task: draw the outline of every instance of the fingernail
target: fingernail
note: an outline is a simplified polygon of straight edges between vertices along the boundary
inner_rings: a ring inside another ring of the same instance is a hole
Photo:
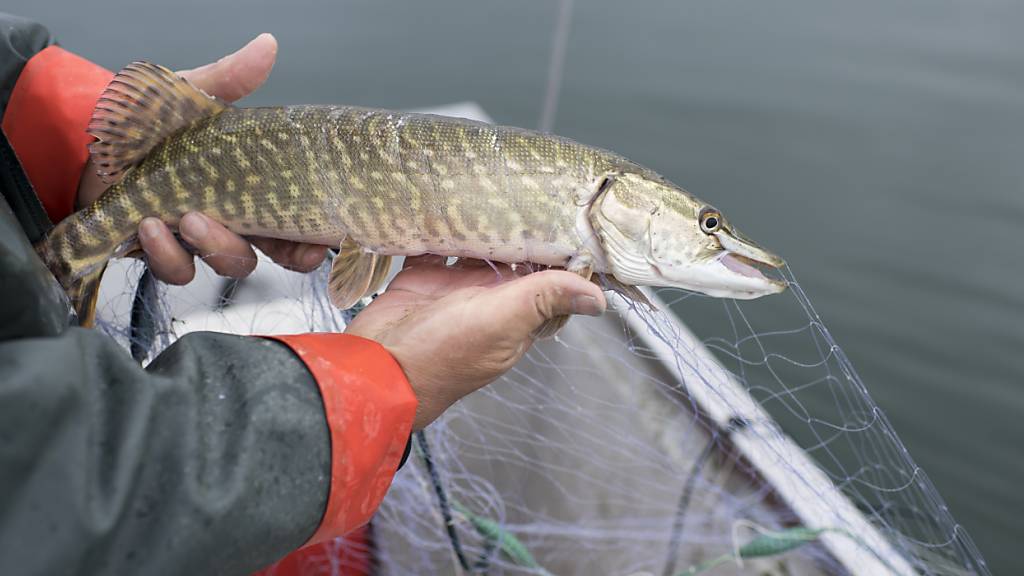
[[[574,314],[582,314],[592,316],[599,316],[603,314],[605,310],[605,306],[600,303],[597,298],[587,295],[578,295],[573,297],[571,303]]]
[[[277,45],[276,38],[270,33],[265,32],[260,34],[251,40],[244,46],[233,53],[221,59],[224,60],[237,56],[236,55],[257,44],[269,41],[273,43],[273,47],[272,54],[276,55],[277,51]]]
[[[275,36],[271,33],[267,32],[263,32],[256,37],[253,41],[259,40],[266,41],[268,40],[273,42],[276,44],[277,41]]]
[[[153,218],[146,218],[140,223],[139,230],[139,235],[141,239],[149,240],[158,236],[160,232],[160,224],[158,220]]]
[[[196,241],[201,240],[207,235],[209,228],[205,218],[201,215],[197,213],[189,213],[182,219],[180,231],[187,241],[193,243]]]

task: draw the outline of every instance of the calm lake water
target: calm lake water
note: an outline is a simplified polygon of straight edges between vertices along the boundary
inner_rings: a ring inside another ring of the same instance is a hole
[[[575,3],[555,132],[617,150],[656,169],[722,208],[744,231],[786,257],[816,307],[908,447],[977,542],[995,573],[1014,573],[1024,530],[1024,260],[1024,2],[1005,0],[775,0],[717,0],[713,2],[580,0]],[[549,0],[412,2],[319,0],[273,1],[180,0],[156,6],[120,1],[8,0],[4,9],[46,22],[66,46],[114,70],[132,59],[147,58],[172,67],[189,67],[233,50],[260,31],[274,31],[282,45],[276,73],[251,104],[344,103],[401,108],[475,99],[501,123],[536,127],[541,111],[558,3]]]

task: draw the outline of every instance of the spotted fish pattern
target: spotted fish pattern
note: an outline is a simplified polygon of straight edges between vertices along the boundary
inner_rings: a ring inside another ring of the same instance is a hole
[[[331,245],[347,240],[367,252],[383,255],[414,255],[427,253],[564,266],[582,247],[577,221],[581,205],[593,196],[606,172],[639,167],[619,155],[548,134],[447,117],[345,106],[298,106],[267,108],[236,108],[214,101],[162,67],[138,64],[118,75],[100,103],[90,131],[100,139],[91,150],[105,177],[126,174],[94,203],[65,220],[36,248],[74,299],[95,299],[83,285],[95,282],[109,258],[138,249],[136,233],[140,220],[153,215],[173,226],[189,211],[203,212],[239,234]]]

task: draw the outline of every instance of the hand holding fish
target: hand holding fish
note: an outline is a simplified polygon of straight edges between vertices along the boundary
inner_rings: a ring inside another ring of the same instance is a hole
[[[316,245],[262,237],[244,238],[200,212],[192,212],[182,217],[178,230],[182,239],[192,246],[213,270],[223,276],[236,278],[245,277],[253,271],[257,261],[252,246],[256,246],[277,263],[288,268],[305,272],[315,269],[324,259],[327,247]],[[268,77],[276,59],[277,43],[271,34],[262,34],[237,51],[213,63],[178,73],[205,92],[227,102],[233,102],[250,94],[260,87]],[[191,281],[195,273],[194,260],[163,221],[150,216],[139,223],[139,240],[151,269],[158,278],[170,284],[183,285]],[[84,207],[96,200],[109,186],[98,176],[96,163],[89,161],[83,171],[78,192],[78,205]]]
[[[345,332],[378,341],[391,353],[402,367],[419,402],[413,430],[422,429],[462,397],[490,383],[512,367],[528,350],[538,329],[552,319],[572,314],[601,315],[607,306],[601,288],[573,273],[555,270],[524,274],[524,266],[513,271],[508,265],[500,265],[497,272],[480,260],[462,260],[451,266],[445,266],[445,257],[423,256],[407,259],[403,271],[388,284],[388,289],[356,317]]]

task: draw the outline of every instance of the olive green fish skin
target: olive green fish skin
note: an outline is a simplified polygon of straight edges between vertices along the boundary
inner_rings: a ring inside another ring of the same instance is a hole
[[[67,221],[56,248],[70,275],[81,276],[132,245],[139,221],[153,215],[173,225],[188,211],[201,211],[240,234],[335,245],[347,236],[372,252],[395,255],[436,254],[485,258],[501,261],[564,265],[583,245],[575,224],[582,203],[592,197],[604,174],[623,167],[639,172],[644,170],[618,155],[552,135],[452,118],[349,107],[301,106],[278,108],[233,108],[198,122],[156,147],[145,160],[89,207]]]

